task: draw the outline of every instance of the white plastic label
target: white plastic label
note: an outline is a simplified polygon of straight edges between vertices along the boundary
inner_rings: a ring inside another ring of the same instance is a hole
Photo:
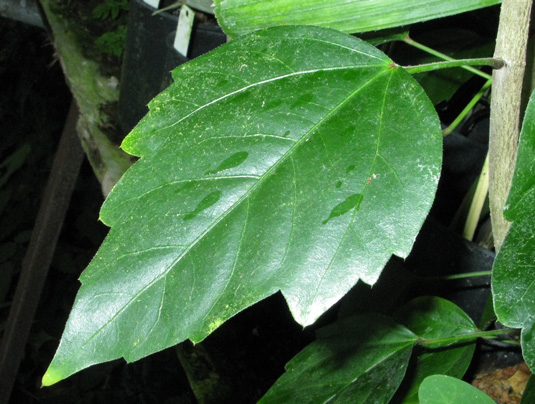
[[[179,17],[174,43],[174,47],[178,52],[187,57],[191,34],[193,26],[195,14],[193,10],[186,5],[182,5]]]
[[[145,3],[151,6],[156,9],[160,8],[159,7],[159,4],[160,0],[144,0]]]

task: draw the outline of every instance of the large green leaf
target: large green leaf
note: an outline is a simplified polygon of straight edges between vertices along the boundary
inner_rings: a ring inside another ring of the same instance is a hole
[[[414,80],[377,49],[351,36],[322,27],[276,27],[245,36],[173,71],[175,83],[150,103],[150,112],[124,141],[124,150],[141,157],[111,192],[101,211],[101,220],[112,227],[107,238],[81,278],[82,284],[55,357],[43,380],[49,385],[87,366],[120,357],[132,361],[185,340],[200,341],[229,318],[254,303],[281,290],[295,319],[303,325],[311,324],[344,295],[359,279],[373,285],[391,254],[406,257],[434,198],[441,162],[441,132],[434,108]]]
[[[307,24],[324,26],[333,28],[349,33],[365,32],[411,24],[456,14],[497,4],[501,0],[452,0],[446,1],[436,0],[307,0],[214,0],[216,5],[215,12],[219,23],[227,34],[233,37],[245,34],[258,29],[276,25],[297,24]]]
[[[469,384],[461,380],[452,377],[441,375],[428,376],[420,386],[419,396],[421,404],[496,404],[491,398],[481,391]]]
[[[535,238],[535,158],[535,91],[531,97],[527,108],[520,137],[517,160],[511,189],[504,214],[507,219],[513,222],[494,263],[492,281],[492,287],[496,314],[500,322],[508,327],[522,328],[521,341],[524,357],[531,370],[535,369]]]
[[[260,401],[261,404],[274,403],[354,403],[388,403],[401,382],[406,369],[412,348],[417,339],[416,335],[406,328],[395,323],[390,318],[380,315],[367,315],[348,317],[319,331],[317,340],[309,345],[288,363],[284,374]]]

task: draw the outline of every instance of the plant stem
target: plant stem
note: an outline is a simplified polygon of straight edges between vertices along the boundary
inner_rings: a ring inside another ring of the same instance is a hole
[[[473,240],[476,228],[480,218],[483,207],[488,191],[489,184],[488,169],[489,155],[487,154],[481,173],[479,177],[475,192],[464,227],[463,236],[468,240]]]
[[[158,14],[181,7],[184,3],[184,2],[179,0],[172,4],[168,6],[157,10],[152,13],[152,16],[158,15]]]
[[[474,66],[478,66],[485,65],[490,66],[495,69],[501,69],[504,65],[504,61],[500,59],[496,58],[477,58],[473,59],[461,59],[441,62],[437,62],[412,66],[407,66],[403,67],[411,74],[419,73],[437,70],[448,68],[459,67],[463,67],[469,65]]]
[[[477,93],[456,118],[448,127],[443,130],[443,135],[444,137],[450,134],[462,121],[474,107],[481,98],[485,93],[491,86],[492,82],[492,78],[489,79],[482,87],[478,93]]]
[[[523,81],[526,59],[526,51],[529,28],[532,0],[503,0],[501,8],[499,26],[494,56],[501,58],[507,62],[504,68],[493,72],[493,81],[491,103],[489,154],[489,198],[493,232],[496,250],[498,251],[509,228],[510,224],[503,216],[503,211],[511,184],[516,158],[522,113],[522,105],[521,101]]]
[[[521,346],[521,343],[519,341],[515,340],[505,339],[506,340],[502,340],[499,342],[510,344],[510,345]]]
[[[420,277],[419,278],[420,280],[427,281],[435,281],[454,280],[474,277],[478,277],[487,276],[492,274],[492,271],[480,271],[478,272],[473,272],[457,274],[449,275],[438,276],[434,276],[426,277],[428,276]]]
[[[454,61],[455,59],[434,49],[433,49],[413,40],[407,33],[406,35],[401,38],[404,42],[414,47],[437,57],[444,60],[449,61]],[[490,80],[491,77],[492,76],[477,69],[464,65],[461,67],[475,74]]]
[[[479,331],[469,334],[456,336],[452,336],[439,338],[419,339],[419,344],[423,346],[441,345],[448,344],[455,344],[472,341],[478,338],[493,339],[500,336],[508,335],[517,331],[514,329],[499,329],[501,330]]]

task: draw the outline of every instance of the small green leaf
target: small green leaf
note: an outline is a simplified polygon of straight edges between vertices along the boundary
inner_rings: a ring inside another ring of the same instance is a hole
[[[463,381],[452,377],[441,375],[434,375],[426,378],[421,384],[419,392],[420,404],[496,404],[493,400],[483,392]]]
[[[415,299],[406,304],[394,314],[394,319],[422,338],[427,339],[443,338],[469,334],[477,330],[476,326],[467,314],[454,304],[441,298],[424,296]],[[422,381],[429,375],[440,374],[456,377],[463,377],[471,362],[475,347],[475,343],[443,350],[427,350],[419,353],[396,395],[395,403],[418,404],[418,390]],[[454,343],[454,338],[445,344],[437,344],[437,346],[446,346]]]
[[[30,144],[23,144],[10,155],[5,158],[0,164],[0,188],[2,188],[7,182],[11,175],[19,169],[23,165],[31,150]]]
[[[529,377],[527,384],[523,393],[522,394],[522,398],[520,404],[531,404],[535,402],[535,377],[532,373]]]
[[[447,16],[498,4],[501,0],[459,0],[439,1],[419,0],[377,0],[373,1],[361,0],[271,0],[215,0],[215,12],[219,23],[227,34],[233,37],[245,34],[258,29],[278,25],[291,25],[304,24],[317,25],[334,28],[349,33],[365,32],[400,26]]]
[[[431,103],[411,76],[374,47],[351,36],[329,29],[309,26],[273,27],[232,41],[172,72],[176,82],[150,103],[150,112],[123,142],[124,150],[141,157],[110,193],[101,211],[101,220],[112,228],[92,263],[80,277],[82,284],[50,371],[63,378],[89,365],[122,357],[130,362],[188,339],[201,341],[230,317],[281,290],[296,321],[307,326],[345,295],[358,280],[374,284],[392,253],[406,258],[432,203],[440,171],[442,138],[438,119]]]
[[[453,303],[439,297],[423,296],[411,301],[398,310],[394,315],[394,319],[412,331],[423,339],[428,341],[437,340],[436,343],[429,343],[425,345],[429,348],[438,348],[448,346],[457,343],[456,338],[469,335],[479,331],[477,327],[466,313]]]
[[[397,321],[421,337],[429,339],[436,338],[442,338],[456,335],[465,335],[477,330],[472,320],[456,305],[446,300],[436,297],[421,297],[413,300],[401,308],[394,316]],[[428,350],[419,352],[408,372],[395,398],[394,403],[413,404],[418,404],[418,394],[419,386],[426,377],[436,374],[446,375],[459,378],[463,377],[471,362],[475,347],[475,343],[452,348],[441,350]]]
[[[463,377],[471,362],[475,349],[475,343],[464,346],[453,347],[443,350],[434,350],[423,352],[419,352],[417,357],[413,360],[411,360],[411,364],[404,379],[393,400],[392,403],[415,404],[419,404],[418,393],[420,385],[425,378],[431,375],[439,374],[459,378]]]
[[[370,314],[347,317],[318,331],[318,340],[308,346],[287,364],[285,373],[268,392],[260,403],[296,402],[313,403],[388,403],[398,388],[405,373],[413,345],[423,338],[439,338],[450,337],[456,333],[463,335],[476,329],[472,321],[462,310],[452,303],[438,297],[425,297],[415,299],[404,306],[395,315],[401,324],[397,324],[389,318],[378,314]],[[422,380],[438,371],[462,377],[470,362],[474,349],[473,345],[420,354],[415,372],[410,373],[401,392],[396,397],[394,402],[416,403],[418,389]]]
[[[535,241],[535,229],[535,177],[535,136],[535,91],[531,96],[525,115],[519,143],[517,160],[511,189],[504,214],[507,219],[513,222],[494,263],[492,281],[495,311],[499,321],[506,326],[516,328],[522,328],[521,341],[524,358],[531,369],[535,369]]]
[[[260,404],[289,402],[304,403],[388,403],[402,379],[405,372],[413,345],[418,337],[407,329],[394,323],[390,318],[374,314],[348,317],[318,331],[318,339],[303,350],[286,365],[286,372],[259,402]]]

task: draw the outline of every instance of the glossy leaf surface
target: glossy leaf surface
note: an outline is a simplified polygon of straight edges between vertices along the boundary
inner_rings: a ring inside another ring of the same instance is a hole
[[[452,377],[440,375],[436,375],[428,377],[424,380],[420,387],[419,396],[421,404],[496,404],[491,398],[481,391],[469,384],[461,380]]]
[[[307,24],[325,26],[349,33],[365,32],[411,24],[456,14],[500,3],[500,0],[451,0],[447,1],[433,0],[413,0],[409,2],[405,0],[289,0],[215,0],[215,12],[219,23],[227,34],[233,37],[245,34],[258,29],[276,25],[301,24]]]
[[[390,318],[380,315],[374,314],[349,317],[319,331],[317,340],[304,349],[287,364],[285,373],[259,402],[260,404],[293,402],[306,403],[388,403],[402,379],[408,364],[409,357],[417,337],[406,328],[395,323]]]
[[[304,326],[312,323],[360,279],[372,285],[392,253],[405,258],[432,203],[441,165],[441,135],[439,123],[431,103],[413,79],[377,49],[355,38],[331,29],[301,26],[272,28],[237,39],[173,71],[175,83],[150,103],[150,112],[124,141],[123,149],[141,158],[116,185],[101,210],[101,220],[112,228],[93,261],[81,277],[82,284],[59,347],[43,382],[50,384],[92,364],[121,357],[133,361],[187,339],[199,342],[236,313],[281,289],[296,320]]]
[[[531,97],[526,112],[520,137],[517,160],[511,189],[504,214],[507,219],[513,222],[494,263],[492,281],[495,311],[500,322],[509,327],[522,328],[521,341],[524,357],[531,370],[535,369],[535,238],[535,158],[535,92]]]

